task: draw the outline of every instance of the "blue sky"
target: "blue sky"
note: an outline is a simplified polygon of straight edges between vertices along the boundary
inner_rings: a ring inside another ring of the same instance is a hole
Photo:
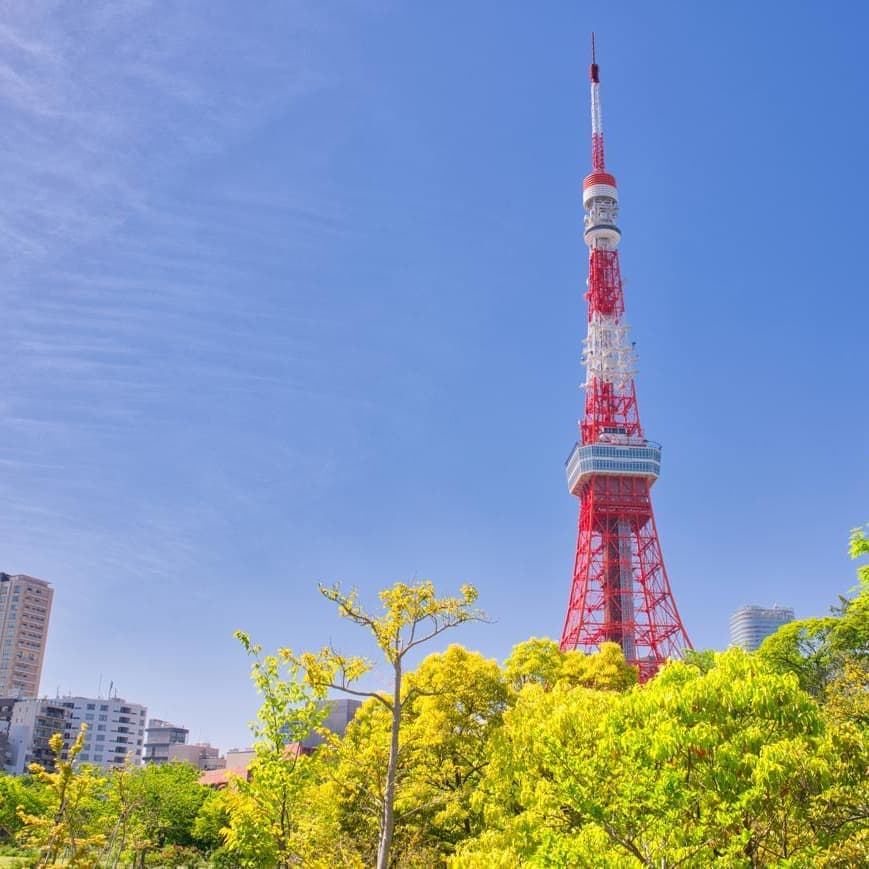
[[[752,4],[405,3],[22,3],[6,5],[0,30],[0,542],[0,569],[45,577],[57,589],[42,689],[89,693],[113,679],[121,694],[224,748],[244,744],[256,702],[232,630],[242,628],[268,647],[314,648],[330,640],[350,652],[369,648],[317,595],[316,582],[340,580],[368,595],[398,579],[432,578],[445,593],[473,581],[494,623],[465,628],[451,637],[500,659],[522,638],[560,634],[574,553],[577,504],[566,492],[563,467],[579,418],[586,251],[581,238],[580,182],[590,163],[587,79],[589,30],[597,30],[608,165],[620,181],[627,310],[640,358],[639,406],[647,435],[664,443],[664,473],[654,492],[659,531],[677,602],[695,646],[726,645],[728,613],[745,602],[792,604],[800,616],[822,614],[855,580],[845,549],[848,529],[868,519],[866,328],[867,76],[863,8]]]

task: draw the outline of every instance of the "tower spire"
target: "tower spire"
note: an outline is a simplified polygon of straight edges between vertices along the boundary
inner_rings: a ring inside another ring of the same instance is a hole
[[[583,204],[586,211],[584,239],[589,249],[588,322],[583,357],[586,370],[584,414],[580,424],[580,438],[567,461],[568,490],[580,499],[579,527],[570,598],[560,648],[594,651],[604,642],[618,642],[628,662],[638,668],[641,681],[651,677],[666,660],[691,647],[673,599],[656,529],[649,490],[660,473],[661,445],[646,439],[640,423],[634,379],[635,354],[624,317],[625,308],[619,264],[618,191],[615,177],[605,170],[596,50],[592,33],[591,96],[592,144],[592,173],[583,181]]]
[[[605,172],[603,131],[599,91],[599,68],[596,60],[595,35],[592,31],[592,62],[590,68],[591,107],[592,139],[592,162],[593,172]]]

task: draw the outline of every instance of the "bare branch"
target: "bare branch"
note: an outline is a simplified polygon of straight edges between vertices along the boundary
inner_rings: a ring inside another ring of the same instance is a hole
[[[454,621],[450,621],[439,624],[434,616],[431,617],[435,623],[435,626],[429,633],[410,643],[403,649],[402,655],[414,647],[430,640],[449,629],[469,622],[487,622],[487,619],[481,615],[470,615],[472,616],[458,618]]]

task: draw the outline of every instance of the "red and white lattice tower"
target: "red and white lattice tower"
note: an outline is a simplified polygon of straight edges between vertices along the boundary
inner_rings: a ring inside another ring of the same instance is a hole
[[[649,492],[660,471],[661,446],[644,437],[639,417],[634,379],[636,358],[625,319],[618,250],[621,234],[617,227],[618,195],[615,177],[605,169],[598,68],[592,44],[591,87],[592,143],[592,173],[583,181],[583,204],[586,211],[584,239],[589,248],[588,329],[582,360],[586,368],[584,416],[580,424],[580,439],[567,461],[568,490],[580,499],[579,529],[570,597],[561,642],[561,650],[595,651],[604,641],[619,643],[628,662],[638,667],[641,681],[650,678],[666,660],[691,647],[676,606],[665,569]]]

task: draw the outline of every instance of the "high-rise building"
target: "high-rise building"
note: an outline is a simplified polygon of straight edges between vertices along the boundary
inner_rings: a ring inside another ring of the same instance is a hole
[[[146,731],[146,735],[144,759],[145,763],[164,764],[170,761],[170,750],[172,746],[186,744],[189,733],[188,729],[181,727],[160,719],[150,719]]]
[[[0,572],[0,696],[34,698],[38,696],[53,593],[50,584],[44,580],[22,574],[12,575]]]
[[[70,719],[70,712],[60,700],[52,700],[44,698],[29,698],[12,700],[8,734],[8,747],[9,755],[5,771],[18,775],[27,772],[31,763],[38,763],[49,771],[54,768],[55,755],[49,744],[51,737],[56,734],[66,735]]]
[[[586,369],[584,414],[580,424],[580,438],[567,461],[568,490],[581,501],[571,589],[561,642],[562,650],[596,651],[605,641],[619,644],[628,663],[637,667],[641,681],[651,677],[666,660],[691,647],[676,606],[664,564],[649,491],[660,474],[661,445],[646,438],[640,423],[634,377],[636,357],[625,312],[618,248],[622,235],[617,226],[619,195],[615,177],[605,169],[598,68],[592,43],[591,85],[592,173],[583,181],[583,204],[586,211],[584,237],[589,253],[587,338],[584,343],[583,363]]]
[[[777,605],[767,608],[755,605],[746,605],[736,610],[730,617],[730,645],[741,647],[747,651],[754,651],[760,646],[764,639],[777,631],[780,626],[794,620],[794,609],[789,607],[782,607]]]
[[[77,759],[78,763],[88,763],[108,769],[129,762],[135,765],[141,764],[147,710],[145,706],[129,702],[119,697],[95,698],[77,697],[62,697],[56,702],[70,712],[70,718],[64,735],[68,747],[77,737],[83,724],[87,725],[83,748]]]

